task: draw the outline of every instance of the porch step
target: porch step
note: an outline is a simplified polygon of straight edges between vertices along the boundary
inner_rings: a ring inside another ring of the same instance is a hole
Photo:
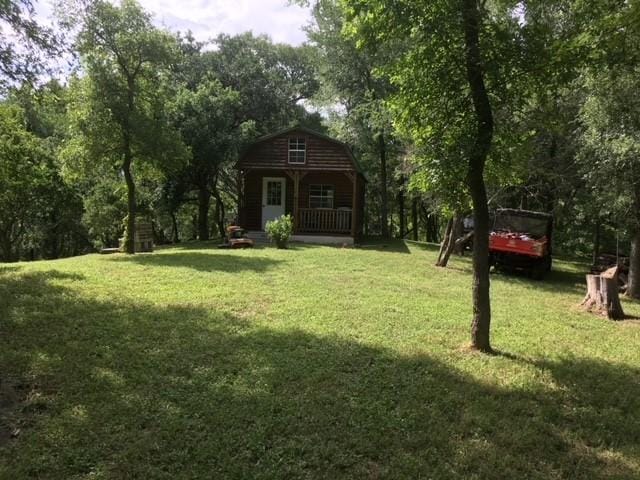
[[[260,244],[266,244],[270,243],[270,241],[267,235],[264,231],[247,231],[246,236],[254,241],[255,243]]]

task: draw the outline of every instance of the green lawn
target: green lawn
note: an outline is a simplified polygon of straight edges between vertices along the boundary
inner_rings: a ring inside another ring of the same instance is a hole
[[[468,258],[453,258],[449,269],[434,268],[435,249],[397,243],[356,249],[298,246],[286,251],[263,247],[245,251],[218,250],[209,245],[193,244],[130,257],[93,255],[56,261],[0,266],[0,371],[4,384],[0,402],[0,478],[85,479],[177,478],[244,479],[350,478],[357,479],[528,478],[551,479],[640,478],[640,325],[636,320],[614,323],[576,309],[583,295],[583,265],[558,262],[546,282],[492,274],[493,343],[500,355],[487,356],[467,351],[470,319],[470,264]],[[640,306],[624,302],[626,313],[640,316]]]

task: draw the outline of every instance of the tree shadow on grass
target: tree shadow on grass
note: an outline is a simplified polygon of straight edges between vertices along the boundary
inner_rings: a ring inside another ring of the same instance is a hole
[[[154,251],[173,250],[214,250],[218,249],[218,247],[223,240],[224,239],[218,238],[208,240],[204,241],[198,240],[186,240],[176,243],[170,243],[159,245],[154,245]]]
[[[366,237],[360,241],[356,248],[364,250],[373,250],[381,252],[403,253],[407,254],[412,253],[404,240],[392,239],[384,239],[377,237]],[[420,244],[419,247],[430,251],[430,244]],[[417,246],[418,244],[414,242],[410,243]]]
[[[176,252],[157,254],[144,254],[112,257],[112,261],[129,262],[144,266],[183,267],[205,272],[218,271],[233,273],[247,271],[264,272],[281,262],[272,258],[257,256],[246,256],[239,254],[215,252],[217,253],[189,252],[181,252]]]
[[[302,331],[278,331],[256,326],[227,313],[187,307],[95,301],[49,281],[48,273],[0,276],[0,284],[5,291],[26,293],[10,297],[0,320],[0,369],[9,375],[21,400],[8,417],[23,433],[0,448],[0,477],[79,478],[92,475],[103,478],[408,478],[573,478],[637,478],[639,426],[640,370],[585,359],[533,360],[528,367],[550,372],[557,385],[539,384],[509,389],[482,382],[429,355],[407,356],[334,336],[321,337]]]
[[[13,265],[3,264],[0,263],[0,275],[4,274],[11,273],[18,271],[22,267]]]
[[[585,278],[584,273],[567,270],[555,265],[552,270],[545,275],[543,279],[537,280],[532,279],[526,271],[492,271],[491,276],[491,280],[501,281],[525,286],[532,289],[565,294],[574,294],[578,296],[583,295],[586,289]]]

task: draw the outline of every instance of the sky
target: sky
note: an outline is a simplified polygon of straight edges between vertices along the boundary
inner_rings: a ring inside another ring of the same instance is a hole
[[[203,41],[216,36],[221,33],[236,34],[250,30],[257,34],[266,33],[276,42],[298,45],[306,40],[306,34],[301,30],[311,20],[310,9],[297,6],[289,6],[287,0],[138,0],[145,9],[152,14],[157,25],[164,26],[173,31],[192,31],[196,39]],[[52,15],[52,0],[35,0],[36,8],[39,17],[45,19]]]

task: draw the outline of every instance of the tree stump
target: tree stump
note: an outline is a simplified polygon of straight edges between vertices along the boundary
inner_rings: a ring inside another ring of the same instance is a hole
[[[625,316],[619,299],[618,274],[618,267],[614,267],[604,271],[601,275],[586,274],[587,291],[586,295],[581,305],[588,310],[597,313],[606,314],[609,319],[614,320],[621,320]]]

